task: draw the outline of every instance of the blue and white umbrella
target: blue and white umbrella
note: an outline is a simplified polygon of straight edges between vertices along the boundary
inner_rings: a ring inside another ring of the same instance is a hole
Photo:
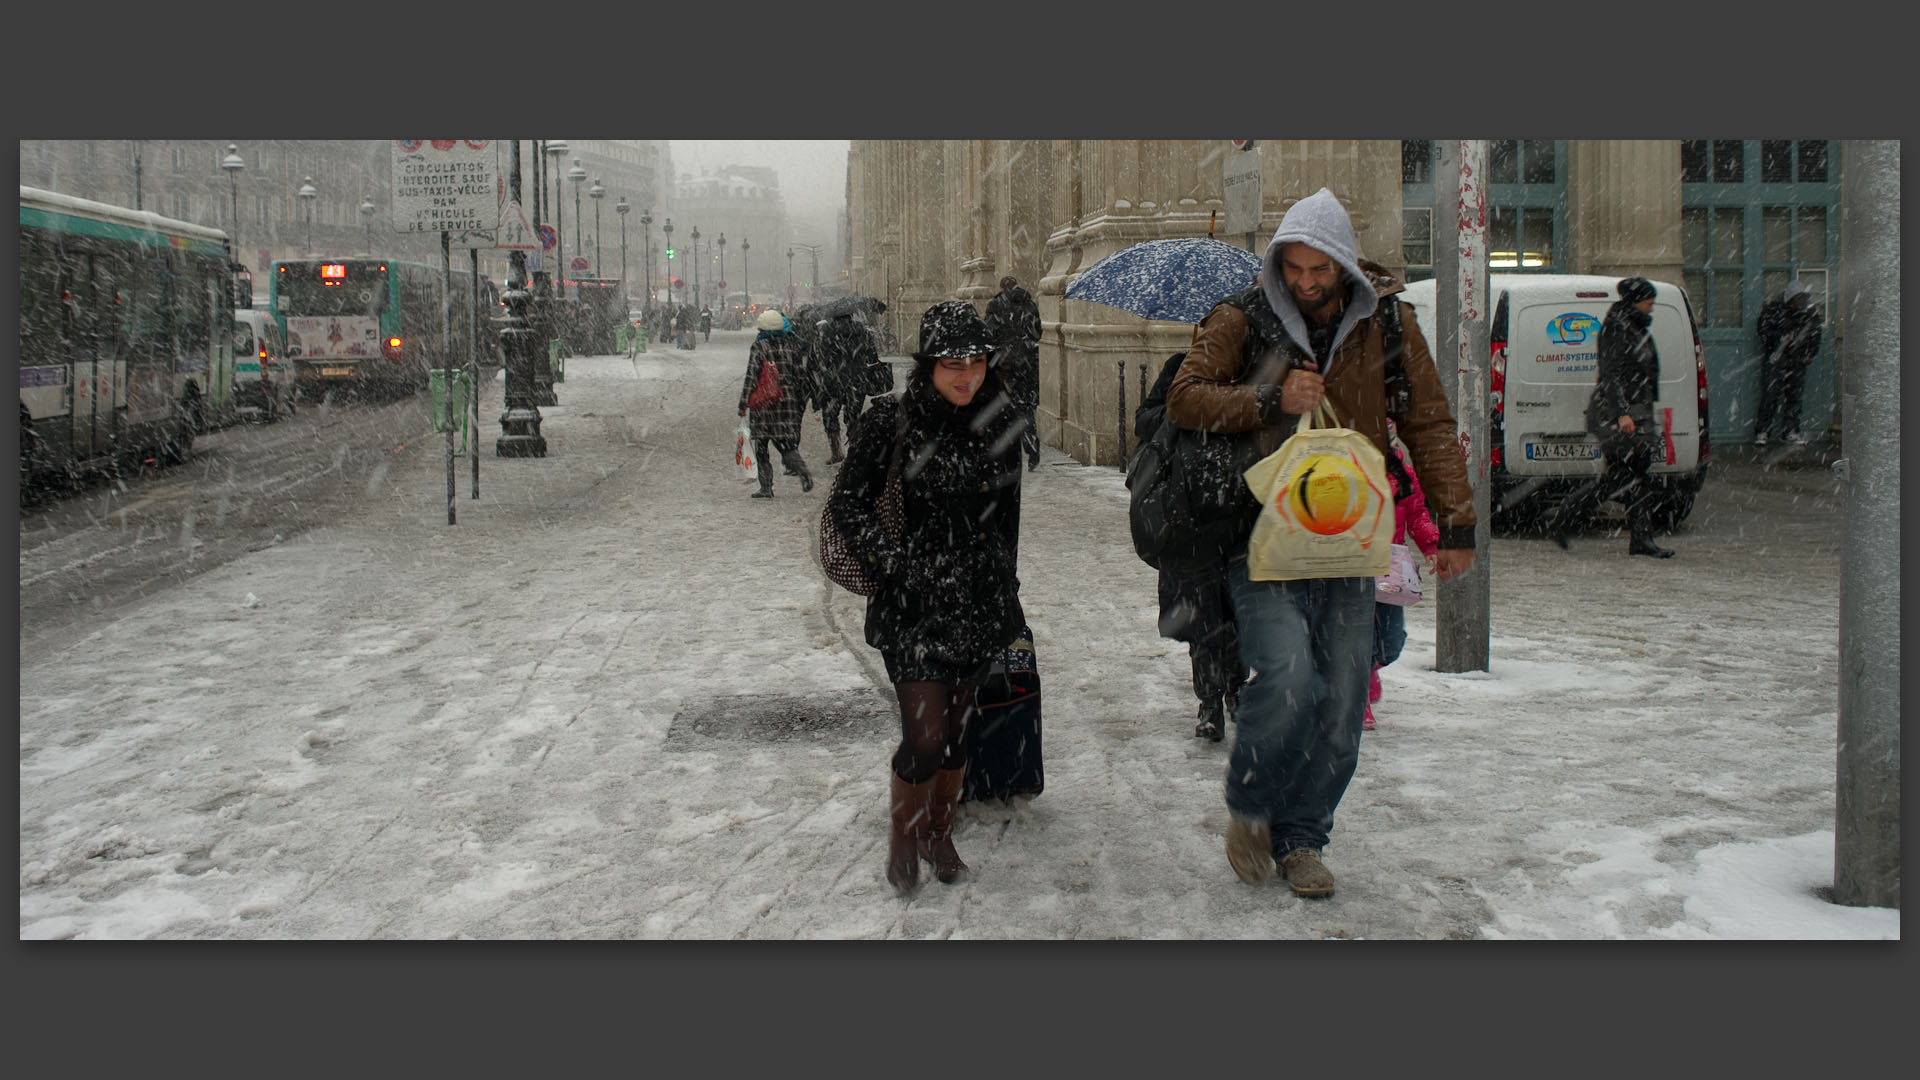
[[[1150,241],[1132,245],[1103,258],[1079,274],[1065,291],[1065,299],[1089,301],[1118,308],[1149,319],[1198,324],[1223,298],[1251,284],[1262,266],[1262,256],[1207,237],[1190,237]]]

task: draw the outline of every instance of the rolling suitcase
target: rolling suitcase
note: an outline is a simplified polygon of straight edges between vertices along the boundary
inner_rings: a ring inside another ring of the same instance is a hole
[[[1041,695],[1031,631],[1024,625],[1018,637],[991,660],[987,678],[975,695],[976,710],[966,727],[967,767],[961,801],[1040,794],[1044,785],[1041,745]]]

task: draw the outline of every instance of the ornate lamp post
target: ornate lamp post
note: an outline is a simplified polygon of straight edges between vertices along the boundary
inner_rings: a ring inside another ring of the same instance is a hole
[[[496,441],[496,455],[500,457],[545,457],[547,447],[540,430],[541,418],[536,405],[536,386],[534,376],[535,331],[528,324],[529,295],[526,283],[525,252],[516,249],[510,253],[509,288],[503,297],[509,312],[507,324],[500,334],[506,361],[505,384],[505,408],[500,421],[503,434]],[[510,197],[517,203],[521,196],[520,143],[514,140],[510,173]]]
[[[649,208],[646,208],[640,219],[643,229],[643,234],[645,269],[645,306],[651,306],[654,300],[651,284],[651,266],[650,227],[653,221]]]
[[[720,268],[715,287],[723,289],[722,302],[723,309],[726,305],[724,260],[725,256],[726,240],[724,233],[721,233],[715,242]]]
[[[663,233],[664,237],[663,246],[667,253],[666,258],[666,271],[667,303],[671,306],[673,282],[672,266],[673,254],[671,236],[674,230],[671,219],[667,217],[663,225]]]
[[[630,309],[630,298],[627,286],[627,255],[625,225],[626,217],[632,208],[623,194],[615,205],[615,210],[620,217],[621,231],[621,277],[623,302]]]
[[[790,246],[786,251],[786,256],[789,262],[789,279],[788,294],[789,308],[793,306],[795,299],[796,282],[793,276],[793,265],[794,251]]]
[[[563,140],[548,140],[545,152],[554,160],[547,170],[553,181],[553,196],[551,200],[555,219],[554,281],[557,295],[563,296],[566,267],[564,259],[564,245],[563,200],[559,197],[561,193],[559,162],[569,149],[568,144]]]
[[[700,281],[699,277],[700,265],[700,249],[699,245],[700,235],[701,235],[696,224],[690,233],[692,259],[690,260],[693,267],[695,280],[693,286],[692,298],[695,305],[700,304]]]
[[[239,263],[240,246],[238,232],[237,197],[237,176],[245,167],[243,161],[237,153],[237,144],[230,143],[225,157],[221,163],[221,168],[228,172],[230,178],[231,200],[231,219],[234,262]]]
[[[595,277],[603,277],[603,263],[601,255],[600,212],[600,202],[606,193],[598,177],[595,177],[588,193],[595,203],[596,242],[594,251],[593,272]]]
[[[582,185],[586,179],[587,175],[579,159],[575,158],[572,167],[568,170],[567,178],[575,183],[576,209],[576,247],[584,254],[583,223],[583,218],[580,201]]]
[[[311,256],[312,250],[311,232],[312,214],[312,204],[317,195],[317,189],[313,186],[311,175],[303,177],[303,183],[297,192],[297,196],[302,200],[306,207],[306,253]]]
[[[363,196],[363,201],[360,205],[359,210],[366,224],[367,244],[367,254],[371,256],[373,249],[371,239],[371,224],[376,208],[369,195]]]
[[[743,262],[743,292],[746,296],[748,305],[751,305],[751,296],[748,284],[748,253],[750,249],[750,245],[747,239],[743,237],[740,244]]]

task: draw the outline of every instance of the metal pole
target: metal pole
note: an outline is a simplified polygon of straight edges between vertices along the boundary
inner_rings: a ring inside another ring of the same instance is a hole
[[[456,524],[455,501],[456,492],[453,405],[454,377],[453,356],[452,303],[450,259],[450,233],[442,232],[443,282],[442,312],[443,316],[443,361],[445,400],[443,416],[447,428],[446,447],[447,520],[449,525]]]
[[[1900,143],[1851,139],[1843,143],[1841,277],[1845,292],[1844,387],[1846,423],[1844,473],[1847,478],[1839,622],[1840,670],[1833,900],[1849,905],[1899,908],[1901,857],[1900,663],[1901,587],[1901,482]]]
[[[1436,621],[1436,671],[1490,671],[1490,551],[1491,481],[1487,452],[1489,372],[1488,275],[1486,244],[1485,140],[1442,141],[1434,215],[1437,229],[1435,253],[1437,323],[1435,362],[1459,430],[1476,516],[1474,565],[1466,574],[1438,583]]]
[[[472,315],[469,342],[470,370],[469,405],[463,420],[470,419],[470,431],[467,440],[472,472],[471,479],[471,498],[478,499],[479,473],[477,443],[479,419],[479,376],[481,296],[478,248],[469,248],[473,290],[472,301]]]
[[[503,373],[505,408],[500,419],[502,434],[496,441],[496,457],[545,457],[546,446],[539,430],[541,420],[534,403],[533,350],[534,331],[528,327],[528,293],[525,251],[515,250],[510,253],[510,287],[504,297],[509,315],[501,338],[507,367]],[[510,173],[510,192],[514,201],[520,200],[522,183],[519,140],[514,140]],[[541,155],[541,148],[537,140],[533,147],[536,167]],[[539,199],[536,174],[536,206]]]
[[[1118,467],[1124,472],[1126,467],[1127,449],[1126,431],[1125,372],[1125,360],[1116,360],[1118,413],[1117,436]]]

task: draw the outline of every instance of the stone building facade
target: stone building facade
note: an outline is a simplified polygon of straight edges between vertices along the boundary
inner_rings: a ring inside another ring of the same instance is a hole
[[[675,290],[675,299],[717,304],[716,283],[723,283],[726,294],[750,290],[757,296],[771,297],[780,293],[786,274],[784,255],[792,229],[776,171],[767,167],[728,165],[706,176],[682,175],[674,185],[674,238],[677,254],[670,271],[683,281]],[[668,268],[656,242],[654,277],[660,298],[664,298],[663,276]],[[696,227],[701,234],[696,246],[691,233]],[[695,297],[696,278],[702,292]]]
[[[1331,189],[1353,215],[1361,253],[1404,279],[1431,276],[1432,143],[1394,140],[1262,140],[1249,152],[1225,140],[853,140],[848,163],[848,241],[851,287],[887,299],[890,328],[904,353],[914,347],[919,313],[936,301],[959,298],[983,305],[1008,273],[1032,290],[1044,317],[1039,423],[1043,440],[1086,463],[1118,464],[1131,449],[1130,415],[1152,373],[1191,340],[1190,325],[1150,322],[1110,307],[1063,299],[1075,274],[1121,248],[1159,238],[1207,235],[1212,214],[1218,238],[1244,247],[1248,237],[1224,234],[1223,172],[1228,154],[1259,152],[1263,211],[1252,245],[1261,251],[1289,206],[1323,186]],[[1652,141],[1510,140],[1490,144],[1490,247],[1513,260],[1492,270],[1646,276],[1685,284],[1695,298],[1721,438],[1751,414],[1759,377],[1750,364],[1751,327],[1760,304],[1789,276],[1822,277],[1838,267],[1838,143],[1712,142]],[[1809,372],[1806,417],[1818,427],[1832,408],[1830,365]],[[1780,174],[1781,153],[1806,167]],[[1707,176],[1694,163],[1701,152],[1712,158]]]

